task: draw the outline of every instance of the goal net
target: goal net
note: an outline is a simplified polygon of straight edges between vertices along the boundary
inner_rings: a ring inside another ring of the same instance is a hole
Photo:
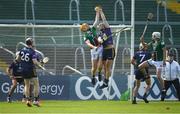
[[[79,71],[86,74],[90,74],[91,64],[90,52],[88,47],[85,44],[83,39],[84,35],[80,30],[78,25],[34,25],[14,24],[0,24],[0,43],[3,48],[7,48],[15,53],[25,45],[22,45],[26,37],[31,36],[35,39],[36,49],[43,53],[43,55],[49,57],[50,61],[46,64],[46,68],[51,71],[61,75],[64,67],[68,65]],[[131,66],[130,62],[131,56],[131,46],[132,42],[134,42],[131,38],[131,31],[132,25],[111,25],[112,32],[117,32],[113,37],[116,51],[116,56],[113,63],[112,68],[112,77],[114,76],[129,75],[131,71]],[[3,60],[0,60],[0,62],[5,61],[9,64],[12,60],[12,55],[7,53],[1,52],[4,53],[0,55]],[[65,73],[72,73],[75,71],[67,69]]]

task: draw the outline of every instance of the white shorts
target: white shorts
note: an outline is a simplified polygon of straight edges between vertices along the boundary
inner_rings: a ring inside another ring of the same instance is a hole
[[[151,59],[147,60],[148,63],[149,64],[156,67],[157,71],[159,69],[162,69],[163,65],[163,61],[155,61]]]
[[[92,49],[90,50],[91,54],[91,60],[96,60],[100,58],[102,58],[103,46],[98,47],[95,51],[95,49]]]

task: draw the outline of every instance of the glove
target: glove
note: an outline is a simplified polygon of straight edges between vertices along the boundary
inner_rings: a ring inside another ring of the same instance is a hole
[[[98,41],[99,43],[103,43],[103,39],[100,37],[98,37]]]
[[[104,41],[108,39],[107,35],[105,34],[104,33],[103,38]]]
[[[42,61],[45,65],[49,60],[49,59],[50,58],[46,57],[45,58],[44,57]]]
[[[10,76],[10,79],[15,79],[14,76]]]

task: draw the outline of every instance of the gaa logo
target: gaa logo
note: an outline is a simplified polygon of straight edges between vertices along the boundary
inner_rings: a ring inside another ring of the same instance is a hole
[[[75,85],[75,91],[77,96],[82,100],[95,99],[108,99],[106,98],[112,99],[116,98],[120,99],[121,94],[114,80],[112,78],[111,81],[111,91],[109,95],[109,90],[106,88],[101,90],[100,88],[99,90],[99,86],[102,85],[103,82],[97,82],[96,85],[92,86],[91,81],[91,79],[87,76],[82,76],[84,77],[80,77],[77,81]]]
[[[152,76],[151,79],[151,83],[152,81],[151,87],[147,95],[148,99],[155,100],[157,100],[161,98],[161,93],[160,84],[156,76]],[[172,100],[176,99],[176,94],[174,93],[176,93],[174,88],[172,85],[168,90],[166,94],[166,99],[170,99]],[[144,89],[146,86],[145,82],[144,81],[141,85],[141,86],[138,93],[138,98],[142,99],[143,98],[144,90]]]

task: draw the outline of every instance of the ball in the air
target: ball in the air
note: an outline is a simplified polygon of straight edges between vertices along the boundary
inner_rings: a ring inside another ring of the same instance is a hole
[[[95,9],[95,11],[100,11],[102,9],[98,6],[96,6]]]

